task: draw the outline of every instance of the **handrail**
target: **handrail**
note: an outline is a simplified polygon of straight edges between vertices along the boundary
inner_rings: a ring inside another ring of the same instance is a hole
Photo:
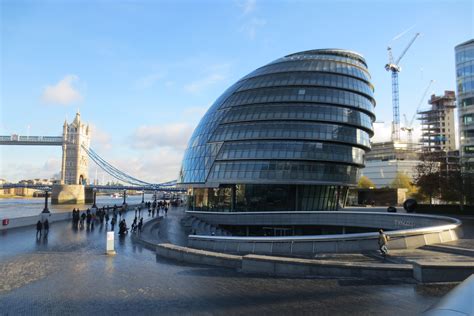
[[[267,242],[300,241],[323,241],[346,240],[353,240],[378,238],[378,232],[370,232],[368,233],[358,233],[344,234],[322,235],[290,236],[271,237],[223,236],[189,235],[189,238],[199,240],[211,240],[234,241]],[[447,223],[443,225],[428,226],[415,228],[388,231],[385,233],[393,239],[401,237],[421,235],[429,232],[433,233],[456,229],[461,226],[462,222],[458,219],[444,216],[434,215],[410,214],[377,213],[371,212],[354,212],[342,211],[336,212],[318,212],[318,214],[349,214],[353,215],[355,214],[374,215],[387,216],[410,217],[410,216],[424,218],[441,219],[446,221]],[[282,213],[289,214],[284,212],[271,212],[274,213]],[[299,213],[312,213],[310,212],[296,212]],[[257,213],[265,213],[263,212],[254,212]],[[252,213],[251,211],[246,214]]]

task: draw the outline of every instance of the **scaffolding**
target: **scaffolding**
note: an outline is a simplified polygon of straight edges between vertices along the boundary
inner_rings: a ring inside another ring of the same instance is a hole
[[[455,132],[454,119],[455,99],[456,101],[454,91],[445,91],[445,94],[441,96],[432,95],[428,103],[432,106],[429,109],[417,112],[419,116],[418,118],[421,122],[421,145],[423,153],[442,152],[455,151]]]

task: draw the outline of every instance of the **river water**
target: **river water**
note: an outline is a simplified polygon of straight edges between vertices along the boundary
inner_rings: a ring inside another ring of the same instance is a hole
[[[44,205],[44,198],[15,198],[1,199],[0,197],[0,219],[9,218],[13,218],[37,215],[42,212]],[[51,200],[49,200],[48,207],[51,213],[71,212],[73,208],[77,208],[84,210],[91,207],[92,204],[84,204],[76,205],[72,204],[54,205],[50,204]],[[97,196],[96,203],[98,207],[109,205],[112,206],[116,204],[118,206],[122,205],[123,201],[123,197],[114,198],[109,196]],[[131,195],[127,196],[127,204],[136,204],[140,203],[142,199],[142,194],[138,195]],[[149,201],[152,200],[152,194],[145,194],[145,201]]]

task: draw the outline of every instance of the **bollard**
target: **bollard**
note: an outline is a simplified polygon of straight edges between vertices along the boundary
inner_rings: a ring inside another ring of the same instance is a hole
[[[109,255],[115,255],[116,253],[114,249],[114,232],[112,231],[108,231],[107,233],[106,250],[106,254]]]

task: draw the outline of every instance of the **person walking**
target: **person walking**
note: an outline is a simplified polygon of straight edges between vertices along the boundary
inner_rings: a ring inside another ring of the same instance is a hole
[[[89,229],[91,224],[92,218],[92,216],[90,212],[91,211],[87,212],[86,218],[87,228]]]
[[[40,220],[39,219],[36,225],[37,233],[36,231],[36,236],[37,240],[39,238],[41,238],[43,225],[42,224]]]
[[[135,233],[137,228],[137,218],[136,215],[131,226],[132,232]]]
[[[138,233],[140,234],[142,230],[143,224],[143,216],[142,219],[141,217],[137,227],[138,229]]]
[[[389,252],[387,245],[389,240],[390,240],[390,237],[385,234],[383,230],[384,229],[379,229],[379,235],[378,239],[379,249],[382,255],[385,257]]]
[[[86,218],[86,214],[84,213],[81,214],[80,227],[83,228],[84,226],[84,222]]]
[[[49,231],[49,223],[48,219],[45,219],[44,224],[43,222],[44,234],[44,238],[47,238]]]
[[[114,231],[114,227],[116,222],[116,217],[113,217],[111,221],[111,231]]]

